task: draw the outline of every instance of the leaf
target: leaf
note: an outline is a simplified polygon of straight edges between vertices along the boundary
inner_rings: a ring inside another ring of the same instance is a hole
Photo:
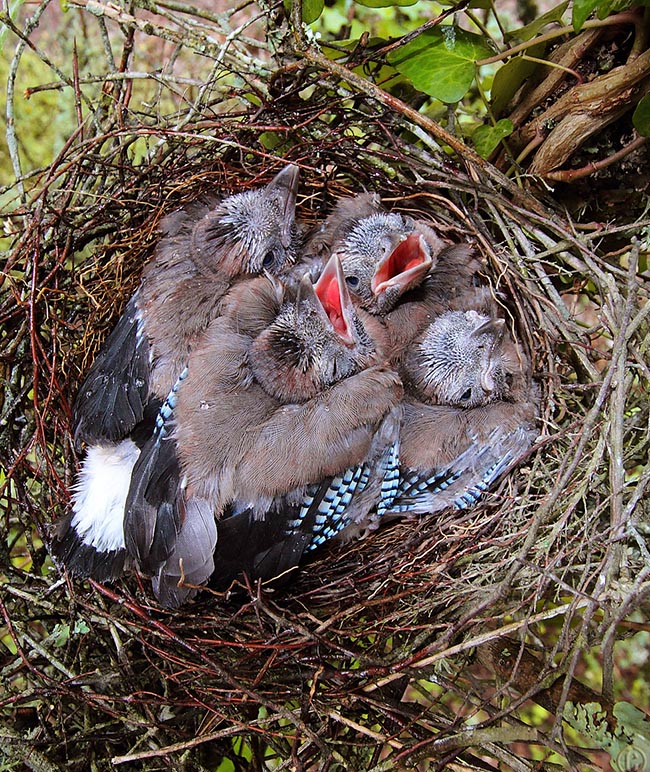
[[[282,138],[275,132],[270,131],[266,131],[261,133],[258,138],[263,147],[267,150],[271,151],[281,144]]]
[[[508,104],[524,81],[540,66],[538,62],[534,62],[523,56],[515,56],[497,70],[493,80],[491,91],[491,105],[494,115],[498,116]],[[527,52],[530,56],[539,57],[543,55],[545,47],[543,43],[529,47]]]
[[[54,627],[52,633],[54,637],[54,646],[58,648],[66,645],[69,639],[70,635],[70,625],[63,623],[57,623]]]
[[[86,622],[82,619],[78,619],[75,623],[74,627],[71,634],[77,635],[89,633],[90,629]]]
[[[367,7],[376,8],[396,6],[411,6],[416,4],[419,0],[354,0],[358,4]]]
[[[324,0],[284,0],[284,7],[288,16],[291,12],[291,9],[293,2],[301,2],[302,6],[302,19],[304,24],[310,24],[316,21],[322,14],[324,7]]]
[[[505,37],[506,41],[515,38],[522,41],[527,41],[531,39],[547,25],[550,23],[562,21],[562,17],[569,4],[568,0],[565,1],[546,12],[524,27],[506,33]]]
[[[579,32],[587,18],[590,16],[599,4],[600,0],[575,0],[572,11],[572,22],[575,33]]]
[[[474,131],[472,137],[477,153],[483,158],[487,159],[502,140],[513,132],[514,126],[512,122],[508,119],[502,119],[493,126],[486,125],[480,126]]]
[[[324,0],[302,0],[302,19],[305,24],[310,24],[316,21],[322,13],[324,8]]]
[[[641,136],[650,137],[650,94],[647,94],[640,100],[632,116],[632,121],[635,128]]]
[[[469,33],[454,26],[446,25],[424,32],[412,41],[388,54],[387,59],[400,73],[409,78],[417,89],[445,102],[452,103],[459,101],[468,91],[475,76],[476,61],[491,55],[493,51],[481,36]]]

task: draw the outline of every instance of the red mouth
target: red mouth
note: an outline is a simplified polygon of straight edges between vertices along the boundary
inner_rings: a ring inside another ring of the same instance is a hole
[[[335,331],[344,342],[350,346],[353,342],[351,331],[350,318],[351,303],[339,259],[331,258],[328,262],[320,278],[314,286],[314,290]]]
[[[378,295],[390,287],[398,287],[402,293],[417,281],[422,280],[430,268],[433,262],[426,247],[424,239],[419,233],[412,233],[397,246],[377,267],[371,281],[371,288],[374,294]]]

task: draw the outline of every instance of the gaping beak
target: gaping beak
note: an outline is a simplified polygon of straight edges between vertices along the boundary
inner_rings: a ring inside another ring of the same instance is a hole
[[[354,330],[354,310],[339,257],[334,254],[329,260],[317,282],[313,286],[313,290],[322,308],[334,330],[345,345],[350,346],[355,343]]]
[[[433,260],[425,240],[421,234],[414,232],[402,240],[393,251],[378,264],[371,280],[371,289],[374,295],[378,296],[390,288],[396,287],[400,295],[410,288],[421,282],[429,271],[433,264]]]

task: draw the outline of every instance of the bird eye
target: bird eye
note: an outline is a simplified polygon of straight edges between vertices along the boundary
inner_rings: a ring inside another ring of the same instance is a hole
[[[471,388],[468,388],[460,397],[460,401],[463,402],[467,402],[471,399],[472,393],[472,392]]]
[[[261,265],[265,268],[269,268],[274,265],[275,259],[275,255],[274,251],[270,250],[265,254]]]
[[[349,287],[354,288],[358,287],[360,282],[359,277],[352,275],[346,277],[346,281]]]

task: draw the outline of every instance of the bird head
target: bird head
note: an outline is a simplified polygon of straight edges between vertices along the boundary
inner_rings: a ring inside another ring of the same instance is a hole
[[[276,275],[289,263],[293,262],[299,237],[295,222],[295,211],[299,173],[298,167],[289,164],[263,188],[250,190],[225,198],[208,217],[205,232],[205,250],[207,259],[218,258],[220,267],[228,276],[259,274],[265,272]]]
[[[505,321],[480,314],[474,310],[464,311],[451,311],[441,315],[430,325],[415,346],[412,355],[407,361],[408,374],[423,398],[429,403],[471,408],[507,397],[508,381],[507,364],[504,353]]]
[[[359,220],[336,251],[340,256],[349,290],[358,298],[360,305],[371,313],[384,314],[391,310],[405,292],[421,283],[435,264],[435,256],[443,245],[430,228],[396,213],[379,213]]]
[[[265,391],[285,403],[299,403],[311,399],[335,383],[374,363],[374,348],[354,309],[338,257],[332,255],[315,285],[307,273],[299,284],[295,299],[284,305],[274,322],[255,339],[251,348],[251,364],[256,378]]]

